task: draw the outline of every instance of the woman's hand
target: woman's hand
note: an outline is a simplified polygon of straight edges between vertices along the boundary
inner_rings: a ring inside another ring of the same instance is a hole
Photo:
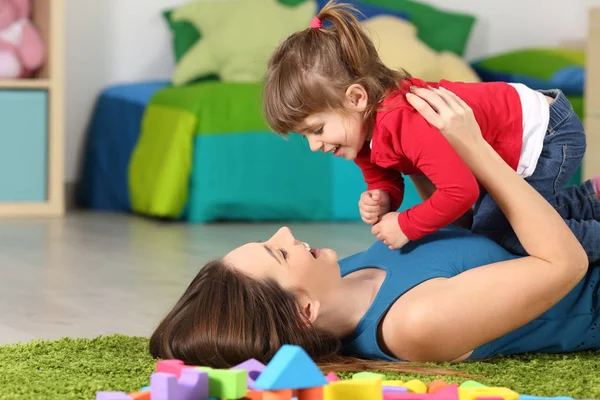
[[[472,109],[460,98],[449,90],[442,88],[438,89],[432,88],[430,89],[414,87],[411,92],[406,95],[407,100],[430,124],[438,129],[458,152],[465,147],[476,145],[483,140],[480,128],[474,116]]]

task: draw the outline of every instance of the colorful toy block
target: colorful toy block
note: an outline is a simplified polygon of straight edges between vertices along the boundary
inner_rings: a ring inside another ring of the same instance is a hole
[[[292,400],[292,397],[293,393],[292,389],[281,389],[283,390],[265,391],[263,393],[262,400]]]
[[[194,368],[193,366],[189,366],[185,365],[183,361],[175,359],[171,360],[162,360],[157,362],[156,368],[156,372],[165,373],[175,375],[179,379],[181,375],[181,371],[184,369]]]
[[[408,381],[404,384],[405,388],[406,386],[410,392],[415,393],[423,394],[427,393],[427,385],[423,382],[419,380],[414,379]]]
[[[407,388],[403,386],[387,386],[383,385],[382,388],[383,393],[404,393],[408,392],[408,388]]]
[[[500,397],[506,400],[519,400],[519,394],[507,388],[499,387],[468,387],[466,388],[459,388],[458,391],[460,400],[475,400],[479,397]]]
[[[139,392],[134,392],[129,394],[129,397],[133,400],[151,400],[151,392],[149,391],[137,391]]]
[[[331,372],[330,372],[326,375],[325,379],[326,377],[327,382],[331,383],[332,382],[339,381],[340,379],[335,373]]]
[[[386,379],[386,376],[382,374],[373,373],[369,372],[360,372],[352,375],[352,379],[373,379],[373,378],[377,379],[381,379],[382,381]]]
[[[344,380],[334,382],[324,387],[323,396],[323,400],[360,400],[364,399],[375,400],[383,400],[383,395],[381,382],[382,382],[380,378],[374,378],[370,379]]]
[[[124,392],[118,392],[114,391],[110,392],[108,391],[104,391],[106,392],[97,392],[96,395],[96,400],[132,400],[130,396]]]
[[[472,380],[469,380],[465,381],[459,385],[459,388],[480,388],[489,387],[476,381]]]
[[[432,394],[449,385],[444,381],[442,380],[433,380],[428,384],[427,389],[427,393]]]
[[[295,389],[299,389],[315,387],[327,385],[328,383],[323,374],[310,357],[300,346],[283,345],[268,364],[266,368],[259,376],[254,385],[255,389],[268,390]]]
[[[232,370],[214,369],[206,367],[196,367],[197,370],[208,372],[209,390],[209,396],[217,398],[235,399],[239,399],[245,396],[247,391],[247,376],[248,374],[246,370]]]
[[[323,386],[318,386],[320,387],[306,388],[297,390],[297,400],[322,400],[323,398]]]
[[[266,366],[260,362],[254,359],[251,359],[231,368],[233,370],[247,370],[247,385],[248,389],[253,389],[255,381],[266,368]]]
[[[382,381],[382,383],[383,386],[404,386],[404,385],[403,381],[399,380],[386,380]]]
[[[263,393],[265,392],[260,391],[248,390],[244,398],[246,400],[263,400]]]
[[[201,371],[197,369],[183,369],[179,379],[173,374],[169,374],[160,372],[156,372],[151,375],[151,395],[152,399],[161,400],[205,400],[209,395],[209,382],[208,375],[205,371]]]

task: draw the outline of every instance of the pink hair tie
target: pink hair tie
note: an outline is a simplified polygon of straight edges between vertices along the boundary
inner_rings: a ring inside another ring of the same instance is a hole
[[[320,29],[323,27],[322,22],[316,15],[312,20],[310,24],[310,28],[316,29]]]

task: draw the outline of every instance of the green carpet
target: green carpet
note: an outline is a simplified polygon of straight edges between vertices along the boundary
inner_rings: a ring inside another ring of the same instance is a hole
[[[149,384],[149,378],[156,362],[147,354],[148,339],[116,335],[91,339],[63,339],[56,341],[35,341],[27,344],[0,346],[0,399],[48,399],[94,399],[97,391],[113,390],[131,392]],[[490,386],[505,386],[523,394],[543,396],[570,396],[576,398],[600,398],[600,352],[584,352],[568,355],[505,357],[486,362],[463,363],[452,366],[446,364],[440,365],[481,376],[475,379]],[[426,382],[438,378],[453,382],[462,382],[464,378],[398,375],[387,374],[389,378],[407,380],[415,377]]]

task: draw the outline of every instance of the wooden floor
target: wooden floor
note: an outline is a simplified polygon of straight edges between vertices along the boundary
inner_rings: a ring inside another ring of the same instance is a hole
[[[130,335],[149,336],[161,317],[166,313],[201,267],[210,259],[222,256],[230,249],[248,241],[267,239],[282,224],[238,224],[192,225],[180,223],[165,223],[124,215],[84,213],[73,213],[62,219],[26,220],[0,220],[0,344],[30,341],[35,338],[55,339],[61,337],[93,337],[103,334],[121,333]],[[374,241],[367,226],[361,223],[349,224],[289,224],[296,238],[308,242],[314,246],[333,248],[343,257],[365,249]]]

